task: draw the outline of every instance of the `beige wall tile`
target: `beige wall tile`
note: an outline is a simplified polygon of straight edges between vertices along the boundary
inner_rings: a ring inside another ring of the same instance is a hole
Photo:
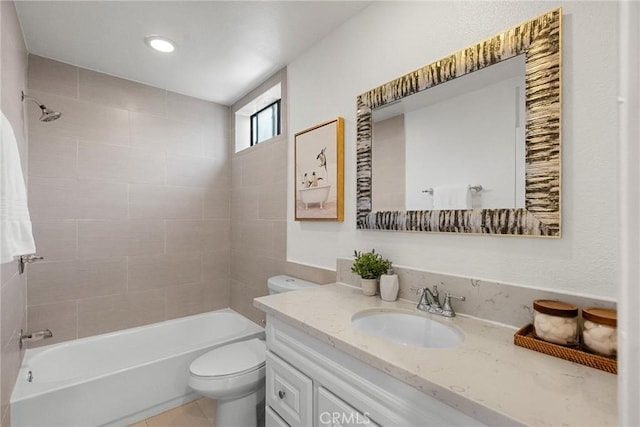
[[[138,291],[148,289],[155,289],[184,284],[195,283],[199,283],[201,279],[201,257],[199,252],[168,255],[144,256],[128,258],[129,266],[128,265],[129,276],[128,287],[129,291]]]
[[[166,217],[165,208],[166,198],[165,187],[157,185],[135,184],[129,186],[129,214],[130,218],[141,219],[163,219]]]
[[[230,277],[231,270],[230,266],[231,260],[231,253],[230,249],[217,249],[216,251],[202,252],[202,280],[206,283]]]
[[[258,218],[258,203],[259,195],[257,187],[248,187],[234,190],[231,195],[231,214],[233,219],[239,221],[254,220]]]
[[[270,157],[268,151],[261,147],[260,148],[256,147],[257,149],[241,157],[242,167],[242,187],[263,185],[271,174],[271,165],[269,162]]]
[[[261,186],[259,191],[258,208],[258,219],[275,220],[286,220],[287,208],[287,195],[286,186],[281,184],[271,184],[269,185]]]
[[[0,302],[0,344],[3,349],[9,344],[9,341],[13,335],[19,333],[20,329],[25,327],[26,317],[26,296],[24,290],[24,276],[15,275],[6,283],[1,287]]]
[[[150,185],[140,185],[134,184],[129,187],[130,194],[129,207],[129,214],[131,218],[142,219],[201,219],[203,215],[203,205],[204,189],[187,187],[170,187]]]
[[[44,123],[37,120],[30,120],[29,125],[30,132],[50,135],[78,137],[82,138],[86,141],[97,142],[119,145],[129,145],[129,112],[125,110],[59,96],[39,91],[31,91],[32,95],[36,97],[50,108],[63,113],[62,118],[53,122]],[[29,117],[39,117],[41,110],[33,103],[28,103]]]
[[[285,261],[261,256],[254,256],[248,257],[239,252],[232,250],[231,261],[232,280],[242,283],[245,286],[251,286],[266,295],[267,289],[267,281],[269,277],[281,274],[285,271]]]
[[[39,250],[48,260],[29,266],[28,300],[35,316],[50,310],[63,333],[59,340],[94,334],[164,319],[169,309],[172,317],[229,306],[229,290],[231,230],[231,176],[228,135],[229,108],[35,56],[30,76],[34,82],[32,94],[50,107],[63,113],[62,119],[45,126],[37,120],[30,121],[30,131],[33,135],[31,157],[33,166],[29,191],[30,205]],[[65,317],[55,311],[77,302],[80,306]],[[39,112],[36,105],[30,105],[28,114],[37,116]],[[152,296],[146,306],[141,298],[149,292]],[[143,305],[142,314],[132,310],[133,305]],[[46,86],[48,74],[53,78],[51,87]],[[166,304],[167,291],[175,298]]]
[[[161,152],[100,144],[95,144],[80,142],[78,152],[78,174],[79,178],[112,180],[133,183],[165,184],[165,155]]]
[[[230,219],[231,191],[227,189],[207,189],[204,194],[203,209],[203,217],[206,219]]]
[[[226,113],[227,107],[218,108],[219,112],[216,114],[206,118],[203,122],[202,134],[203,142],[203,153],[205,157],[215,158],[221,160],[228,160],[232,152],[229,146],[228,141],[230,137],[230,132],[228,128],[228,117]]]
[[[200,188],[180,187],[165,187],[165,210],[167,219],[198,219],[202,218],[204,190]]]
[[[79,99],[91,102],[98,104],[107,105],[132,111],[138,111],[161,115],[162,116],[166,115],[166,92],[165,90],[86,69],[79,68]]]
[[[273,257],[273,224],[269,221],[245,221],[235,226],[240,230],[240,236],[239,240],[235,240],[233,248],[245,254],[244,258],[255,255],[261,255],[269,257]]]
[[[165,320],[165,294],[163,290],[153,290],[151,291],[137,292],[80,300],[78,304],[78,337],[84,337],[139,326]]]
[[[146,150],[131,149],[128,153],[127,157],[128,165],[126,181],[130,183],[166,184],[166,158],[165,153]]]
[[[14,260],[8,263],[2,264],[0,266],[0,284],[3,285],[13,278],[13,276],[18,275],[18,262]]]
[[[36,342],[29,344],[29,348],[33,348],[45,345],[48,345],[77,338],[77,301],[69,301],[65,302],[31,306],[27,306],[27,324],[30,331],[49,329],[54,333],[52,338]]]
[[[242,158],[237,155],[232,158],[231,163],[231,184],[230,186],[232,190],[236,190],[242,188],[242,169],[243,165]]]
[[[36,245],[38,255],[43,256],[46,261],[53,261],[72,260],[76,258],[77,254],[77,228],[75,219],[65,221],[48,221],[44,222],[36,221],[32,222],[34,238]]]
[[[216,281],[207,283],[190,284],[166,288],[167,319],[176,318],[228,307],[230,302],[229,291],[229,283],[228,279],[221,279]]]
[[[265,317],[265,313],[253,306],[253,298],[260,296],[256,294],[247,294],[242,284],[236,281],[231,281],[231,302],[230,304],[231,308],[261,326],[264,326]],[[265,292],[264,295],[268,295]]]
[[[171,118],[161,117],[149,114],[131,112],[131,143],[134,147],[164,151],[176,154],[198,156],[203,155],[202,127],[196,120],[186,121],[182,121]]]
[[[80,142],[78,148],[78,177],[82,179],[92,179],[109,180],[126,181],[128,173],[128,157],[129,147],[124,147],[101,144],[93,144]]]
[[[123,219],[128,217],[128,187],[125,183],[107,182],[91,180],[92,181],[79,181],[77,184],[77,196],[75,210],[75,217],[79,219]]]
[[[67,97],[74,98],[78,98],[78,68],[74,66],[35,55],[29,54],[28,75],[29,89],[45,92]]]
[[[23,131],[25,123],[24,118],[24,106],[21,100],[21,91],[27,87],[27,70],[28,56],[14,2],[2,1],[0,5],[0,38],[1,42],[0,55],[0,73],[2,77],[0,83],[0,107],[14,128],[23,171],[27,171],[27,151],[26,138]],[[15,275],[17,263],[12,262],[2,265],[0,298],[2,306],[0,316],[3,331],[9,330],[24,322],[24,316],[16,313],[24,312],[25,304],[25,276],[19,276]],[[0,347],[0,419],[3,426],[9,426],[11,422],[9,405],[11,394],[24,353],[18,350],[17,333],[10,337],[4,336],[0,337],[0,343],[6,344]]]
[[[157,220],[130,220],[108,221],[100,220],[96,221],[78,221],[78,258],[109,258],[132,255],[151,255],[164,253],[165,244],[164,227],[164,222]]]
[[[286,249],[287,241],[287,224],[286,220],[282,221],[273,221],[273,239],[272,243],[273,245],[273,251],[272,256],[278,259],[286,259],[287,257]]]
[[[54,262],[46,262],[36,263],[29,266],[29,281],[27,289],[27,300],[29,305],[36,305],[67,301],[78,299],[122,293],[126,290],[127,274],[126,259],[109,259],[107,260],[89,260]]]
[[[77,178],[77,142],[75,137],[58,137],[44,134],[32,133],[29,136],[29,160],[28,173],[30,177]]]
[[[29,179],[28,192],[28,200],[31,219],[34,221],[56,219],[76,219],[76,197],[77,181],[68,179],[56,179],[33,177]]]
[[[80,181],[65,179],[58,179],[33,177],[29,183],[29,204],[32,220],[69,219],[114,219],[127,217],[128,201],[128,188],[126,184],[97,181]]]
[[[214,159],[199,157],[169,155],[166,160],[167,176],[167,184],[176,186],[209,187],[219,187],[222,179],[225,183],[229,180],[226,174],[225,163]]]
[[[184,95],[169,91],[167,91],[167,109],[168,117],[178,120],[187,121],[191,121],[198,120],[202,122],[206,122],[214,117],[216,120],[216,126],[225,132],[227,128],[226,122],[228,114],[228,107],[200,99]]]
[[[11,338],[10,342],[2,350],[2,356],[0,366],[0,370],[2,373],[1,386],[0,393],[2,397],[2,413],[9,413],[10,398],[23,360],[25,349],[20,350],[19,345],[19,334],[15,333]],[[11,424],[5,424],[8,426]]]
[[[230,220],[199,220],[197,221],[166,221],[166,245],[167,253],[181,253],[195,251],[212,251],[218,248],[223,249],[230,247]]]

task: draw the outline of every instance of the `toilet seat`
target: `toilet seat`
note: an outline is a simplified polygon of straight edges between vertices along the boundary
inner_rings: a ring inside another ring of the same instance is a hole
[[[265,366],[266,354],[266,346],[263,340],[255,338],[250,340],[237,342],[217,348],[201,356],[191,363],[190,368],[190,372],[191,376],[203,379],[223,379],[231,377],[242,376],[259,370]]]

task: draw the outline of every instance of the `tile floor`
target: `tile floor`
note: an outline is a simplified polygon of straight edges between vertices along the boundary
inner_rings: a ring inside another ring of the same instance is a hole
[[[215,415],[216,404],[214,399],[202,398],[201,399],[191,402],[141,421],[128,427],[209,427],[213,426],[213,422]]]

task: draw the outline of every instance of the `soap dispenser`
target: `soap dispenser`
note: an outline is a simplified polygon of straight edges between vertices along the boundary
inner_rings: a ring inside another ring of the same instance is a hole
[[[392,268],[389,268],[386,274],[381,275],[380,280],[380,293],[382,300],[387,301],[396,301],[398,297],[399,285],[398,276],[394,274]]]

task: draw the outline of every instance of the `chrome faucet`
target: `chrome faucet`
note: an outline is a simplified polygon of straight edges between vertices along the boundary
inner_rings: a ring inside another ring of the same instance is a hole
[[[433,285],[433,290],[427,287],[419,288],[411,288],[420,298],[417,305],[417,309],[423,311],[447,317],[453,317],[456,315],[450,302],[451,298],[462,301],[466,301],[465,297],[456,296],[446,292],[442,305],[440,302],[437,285]]]

